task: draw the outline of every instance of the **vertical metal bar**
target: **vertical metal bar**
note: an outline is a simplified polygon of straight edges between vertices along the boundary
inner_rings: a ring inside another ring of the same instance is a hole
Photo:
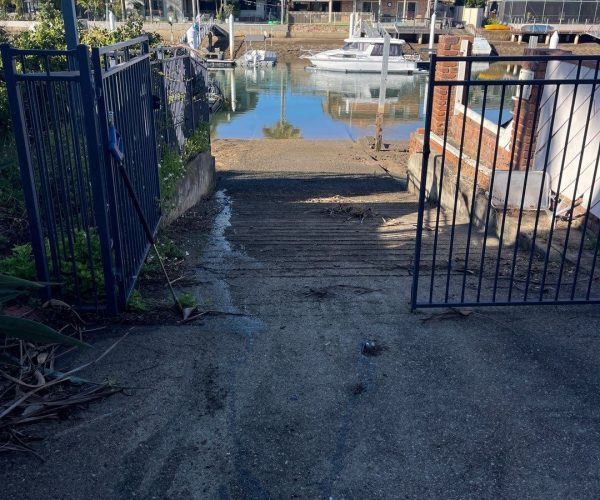
[[[420,266],[423,224],[428,163],[430,154],[431,127],[433,104],[437,58],[435,54],[432,54],[430,64],[429,84],[427,96],[427,100],[423,149],[423,157],[421,173],[419,198],[418,207],[417,230],[415,244],[415,253],[413,273],[413,278],[411,294],[411,308],[413,311],[417,308],[418,300],[417,296],[418,290],[419,270]]]
[[[522,222],[527,185],[531,161],[533,154],[533,148],[535,136],[537,130],[539,109],[543,92],[543,85],[539,85],[537,90],[536,103],[534,114],[533,123],[530,137],[528,158],[527,159],[519,212],[516,234],[516,241],[514,247],[508,295],[508,302],[511,302],[515,272],[517,265],[517,257],[519,246],[519,240]],[[543,190],[543,182],[541,188]]]
[[[104,286],[106,293],[106,306],[109,314],[114,314],[118,312],[117,298],[115,292],[116,282],[113,264],[112,251],[118,253],[114,243],[118,240],[110,229],[109,220],[109,214],[114,211],[110,198],[110,183],[106,180],[111,175],[105,175],[101,159],[107,160],[106,156],[107,150],[105,148],[102,155],[93,154],[88,157],[93,199],[95,220],[98,227],[98,236],[100,240],[100,250],[102,258],[102,269],[104,273]],[[83,103],[83,114],[87,145],[97,143],[99,133],[97,127],[100,123],[100,134],[103,144],[107,138],[107,134],[103,127],[102,114],[98,123],[96,116],[105,109],[100,107],[98,97],[102,97],[102,73],[97,59],[94,68],[94,75],[90,69],[89,48],[85,45],[80,45],[77,50],[81,83],[81,95]],[[97,54],[98,49],[94,49]]]
[[[68,50],[75,50],[79,43],[77,24],[77,19],[75,9],[75,0],[62,0],[61,5],[61,9],[63,17]]]
[[[457,210],[463,160],[464,143],[465,135],[469,96],[470,89],[471,69],[471,64],[468,60],[465,75],[465,83],[463,92],[464,100],[463,119],[461,133],[457,171],[457,176],[453,208],[448,260],[446,280],[445,295],[444,303],[448,303],[450,284],[451,279],[453,251],[456,224]]]
[[[599,144],[596,157],[594,164],[594,168],[592,177],[592,181],[590,185],[590,192],[588,204],[587,203],[588,208],[586,212],[584,222],[582,226],[582,234],[580,244],[580,248],[584,248],[586,233],[587,235],[587,228],[591,212],[594,195],[594,189],[596,184],[599,164],[600,164],[600,142]],[[578,278],[582,255],[581,251],[578,256],[578,257],[574,274],[573,288],[571,294],[571,300],[574,300],[575,288]],[[593,274],[594,268],[591,268],[589,286],[593,279]],[[600,239],[600,233],[596,239],[596,248],[598,247]],[[587,300],[589,300],[589,294],[588,292]]]
[[[536,246],[537,234],[541,210],[540,208],[544,191],[544,185],[548,167],[548,163],[554,131],[554,124],[557,108],[560,90],[560,85],[556,85],[555,96],[550,120],[546,150],[544,158],[542,182],[538,199],[537,206],[536,215],[529,258],[528,269],[526,275],[526,279],[524,297],[524,302],[527,302],[534,256]]]
[[[470,247],[474,214],[477,194],[477,185],[481,154],[481,147],[483,140],[484,124],[487,101],[488,86],[486,85],[483,93],[481,119],[479,130],[479,138],[476,158],[474,178],[472,196],[467,238],[463,274],[463,278],[461,290],[461,302],[464,302],[466,283],[470,253]]]
[[[440,174],[439,189],[437,193],[438,202],[436,209],[436,217],[432,255],[432,264],[429,294],[429,303],[431,304],[433,300],[433,295],[435,284],[435,274],[437,258],[437,253],[440,221],[442,200],[443,185],[448,137],[449,127],[449,119],[452,113],[451,107],[452,87],[448,86],[447,89],[446,111],[444,129],[444,136],[442,150],[442,157],[440,167]]]
[[[492,296],[492,302],[496,301],[497,292],[500,268],[506,219],[508,208],[508,203],[512,174],[514,167],[514,162],[516,146],[516,140],[519,126],[522,107],[522,101],[521,96],[523,92],[523,84],[519,84],[519,93],[516,120],[513,115],[513,124],[514,132],[511,147],[511,152],[505,197],[502,215],[500,234],[498,240],[498,249]]]
[[[486,218],[484,228],[482,251],[480,265],[476,302],[480,302],[481,296],[481,292],[483,281],[484,266],[486,253],[490,216],[492,209],[491,202],[493,189],[495,180],[495,175],[498,155],[500,134],[502,127],[502,117],[504,109],[504,103],[506,95],[506,89],[508,84],[502,85],[500,105],[498,121],[491,172],[491,176],[488,189],[489,193],[486,210]]]
[[[38,279],[43,282],[50,281],[44,246],[44,240],[32,165],[25,120],[22,97],[19,91],[15,65],[13,60],[11,47],[7,44],[0,45],[7,90],[8,100],[20,170],[25,201],[27,208],[28,222]],[[50,297],[49,288],[44,288],[41,295],[46,299]]]
[[[548,241],[547,250],[542,278],[539,301],[543,300],[544,290],[547,276],[547,272],[552,248],[552,244],[554,233],[554,228],[556,221],[556,214],[558,210],[559,202],[561,194],[561,190],[562,182],[570,136],[572,122],[578,91],[579,83],[574,83],[573,98],[571,104],[569,119],[566,132],[566,136],[556,193],[556,198],[552,213],[550,231]],[[576,77],[576,81],[579,81],[581,69],[582,64],[582,60],[579,60]],[[560,292],[559,285],[556,288],[555,300],[557,300]]]
[[[561,257],[561,262],[559,271],[557,289],[560,289],[569,242],[577,194],[581,172],[589,127],[594,106],[594,98],[596,90],[596,84],[593,84],[591,89],[590,100],[585,124],[581,150],[575,181],[568,223],[564,243],[564,250]],[[579,246],[577,263],[580,262],[583,249],[583,244]],[[594,76],[595,81],[598,76],[600,61],[597,61]],[[573,297],[576,280],[574,280],[572,289],[571,300]],[[582,233],[585,234],[585,226]],[[571,120],[574,118],[571,115]]]

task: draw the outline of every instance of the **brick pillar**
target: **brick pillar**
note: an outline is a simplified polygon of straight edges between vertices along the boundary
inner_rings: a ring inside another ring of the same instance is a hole
[[[432,110],[432,132],[441,136],[444,134],[446,116],[449,111],[453,110],[454,104],[455,87],[436,87],[434,91]],[[469,36],[441,35],[439,39],[437,47],[437,54],[439,57],[450,56],[460,56],[461,40],[467,40],[472,43],[473,37]],[[438,62],[436,69],[435,81],[452,80],[456,80],[458,75],[459,62]],[[447,109],[448,97],[448,92],[451,92],[450,101],[450,110]]]
[[[532,86],[531,95],[526,99],[515,99],[513,106],[513,114],[514,120],[517,120],[517,114],[519,114],[519,120],[512,125],[517,129],[513,128],[511,142],[514,149],[513,169],[518,170],[525,170],[529,161],[530,169],[533,165],[533,158],[529,159],[535,149],[536,131],[538,124],[536,119],[536,110],[538,98],[540,90],[540,86]],[[527,62],[523,64],[523,69],[529,70],[533,72],[533,79],[538,80],[544,80],[546,73],[547,62]],[[569,54],[570,52],[554,49],[532,49],[526,48],[523,55],[554,55]],[[519,101],[520,103],[520,113],[519,110]]]

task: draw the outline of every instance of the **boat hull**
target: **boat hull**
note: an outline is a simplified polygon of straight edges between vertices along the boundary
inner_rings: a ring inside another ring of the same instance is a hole
[[[349,60],[349,58],[341,58],[338,60],[315,57],[308,58],[314,67],[320,70],[350,73],[381,73],[382,69],[382,60]],[[407,74],[417,73],[421,71],[418,67],[415,61],[400,60],[394,61],[390,59],[388,66],[388,73]]]

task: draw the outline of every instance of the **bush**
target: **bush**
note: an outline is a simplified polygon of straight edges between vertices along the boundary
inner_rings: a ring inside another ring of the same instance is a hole
[[[159,165],[159,172],[161,199],[161,204],[164,208],[168,208],[167,205],[175,193],[176,187],[179,180],[185,175],[186,167],[182,158],[175,148],[167,148],[164,153]]]
[[[191,160],[199,154],[210,150],[210,127],[208,122],[202,122],[187,140],[184,149],[184,157],[186,163]]]
[[[73,260],[65,257],[59,264],[63,288],[67,297],[75,296],[77,291],[81,297],[85,299],[86,295],[90,296],[96,289],[99,296],[104,296],[104,277],[101,256],[99,237],[95,229],[91,227],[89,239],[87,233],[82,230],[75,231],[73,242]],[[14,246],[10,256],[0,261],[0,272],[15,277],[28,280],[36,279],[36,270],[31,243]],[[59,239],[58,246],[58,253],[62,256],[71,256],[70,247]],[[46,239],[45,243],[49,269],[52,273],[52,265],[50,259],[51,254],[49,241]]]

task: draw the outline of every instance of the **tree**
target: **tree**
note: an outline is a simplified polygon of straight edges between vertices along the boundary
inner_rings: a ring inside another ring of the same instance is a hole
[[[88,19],[95,20],[98,16],[98,14],[104,12],[105,4],[104,0],[77,0],[77,5],[81,7],[86,15]]]

